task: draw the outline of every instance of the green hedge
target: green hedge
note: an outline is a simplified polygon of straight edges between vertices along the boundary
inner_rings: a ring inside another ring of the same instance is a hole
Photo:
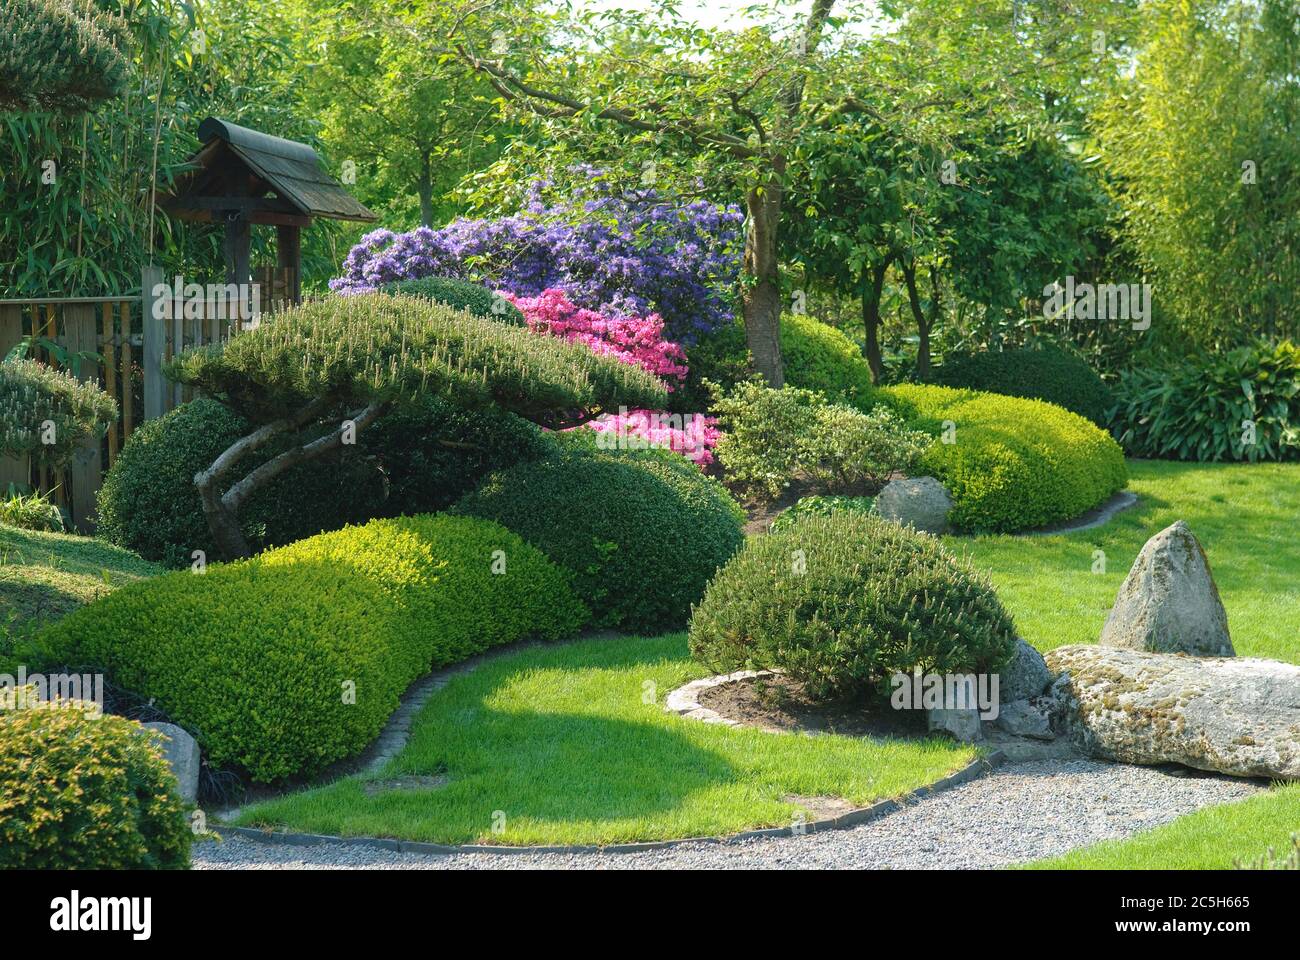
[[[419,279],[399,281],[382,286],[380,290],[385,293],[422,298],[467,311],[476,316],[493,319],[515,326],[525,326],[525,320],[522,313],[510,302],[481,284],[453,278],[428,277]]]
[[[1300,459],[1300,346],[1287,341],[1274,345],[1262,342],[1194,360],[1149,359],[1121,375],[1111,431],[1132,456],[1197,461],[1284,461]]]
[[[0,691],[0,869],[175,869],[188,867],[193,834],[174,777],[162,756],[159,734],[142,732],[137,723],[116,716],[97,716],[87,712],[95,705],[63,701],[48,703],[15,702],[29,691]]]
[[[806,315],[784,314],[781,319],[781,345],[786,385],[821,392],[830,403],[845,403],[867,412],[888,400],[884,394],[872,385],[869,367],[856,344],[838,329]],[[703,410],[707,407],[708,393],[700,384],[705,378],[727,389],[753,375],[743,325],[737,323],[720,329],[687,350],[687,363],[690,373],[686,387],[669,397],[679,409]]]
[[[592,611],[595,624],[629,630],[654,630],[682,625],[713,574],[741,545],[744,514],[723,487],[683,459],[676,463],[655,457],[584,453],[576,448],[561,456],[496,473],[454,507],[453,512],[484,517],[502,523],[574,573],[574,589]]]
[[[550,639],[577,630],[586,613],[567,587],[567,575],[517,537],[494,524],[462,518],[418,517],[383,520],[322,535],[239,563],[210,566],[204,575],[179,571],[126,587],[77,611],[45,631],[42,640],[57,660],[106,672],[117,685],[153,700],[173,721],[193,732],[213,765],[242,768],[257,782],[315,773],[332,762],[358,753],[379,733],[406,686],[434,666],[458,660],[489,645],[534,635]],[[494,551],[505,551],[506,573],[492,573]]]
[[[932,474],[944,482],[955,503],[949,520],[960,530],[1010,532],[1071,519],[1104,502],[1127,483],[1127,469],[1121,449],[1107,433],[1081,417],[1050,403],[938,386],[902,385],[885,389],[915,427],[926,430],[937,438],[925,455],[917,472]],[[950,423],[952,443],[944,443],[945,423]]]
[[[691,617],[689,640],[692,654],[718,673],[744,668],[782,669],[804,684],[809,696],[820,699],[887,693],[890,676],[897,672],[963,673],[995,671],[1008,661],[1014,649],[1015,627],[985,578],[946,551],[938,539],[857,511],[839,511],[826,515],[807,515],[780,530],[748,540],[743,550],[717,574]]]
[[[1046,401],[1078,414],[1102,428],[1107,426],[1109,412],[1115,401],[1110,389],[1084,360],[1053,345],[1038,349],[1027,349],[948,355],[932,377],[940,385],[981,390],[1005,395]]]

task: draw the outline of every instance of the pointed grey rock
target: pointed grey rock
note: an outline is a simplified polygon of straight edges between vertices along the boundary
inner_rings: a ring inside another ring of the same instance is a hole
[[[1179,521],[1152,537],[1143,547],[1121,588],[1098,642],[1103,646],[1162,653],[1181,653],[1197,656],[1235,656],[1228,629],[1227,617],[1202,546],[1184,521]]]

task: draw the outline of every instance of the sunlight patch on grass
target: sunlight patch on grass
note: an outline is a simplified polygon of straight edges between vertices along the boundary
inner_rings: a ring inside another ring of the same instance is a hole
[[[671,689],[708,673],[690,660],[683,634],[653,638],[603,638],[521,652],[482,665],[435,695],[416,720],[408,748],[374,779],[445,773],[450,782],[435,789],[366,795],[362,777],[260,804],[244,812],[238,823],[331,834],[395,837],[444,843],[597,844],[731,834],[754,828],[792,825],[800,811],[786,796],[838,796],[857,806],[900,795],[960,769],[977,757],[976,749],[938,738],[915,742],[862,740],[830,735],[777,734],[705,724],[666,713],[661,704]]]

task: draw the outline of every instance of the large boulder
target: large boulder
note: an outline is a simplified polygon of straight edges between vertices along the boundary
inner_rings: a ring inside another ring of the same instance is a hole
[[[163,756],[178,780],[180,797],[187,803],[194,803],[197,796],[201,758],[199,748],[194,738],[182,728],[174,724],[159,722],[141,724],[143,728],[157,731],[163,734]]]
[[[1000,673],[999,686],[999,703],[1007,704],[1041,695],[1051,683],[1052,677],[1042,655],[1033,646],[1017,638],[1013,658]]]
[[[932,476],[891,480],[878,494],[874,503],[874,510],[882,517],[905,526],[910,526],[920,531],[935,534],[945,533],[949,528],[948,516],[952,506],[951,498],[942,483]]]
[[[1098,642],[1104,646],[1164,653],[1184,653],[1195,656],[1232,656],[1236,655],[1229,636],[1227,618],[1204,551],[1186,523],[1180,520],[1151,538],[1142,549],[1121,588]]]
[[[1237,776],[1300,779],[1300,666],[1257,658],[1202,658],[1084,645],[1060,646],[1045,655],[1048,667],[1063,672],[1069,702],[1065,722],[1068,733],[1081,748],[1096,757],[1138,764],[1173,763]]]

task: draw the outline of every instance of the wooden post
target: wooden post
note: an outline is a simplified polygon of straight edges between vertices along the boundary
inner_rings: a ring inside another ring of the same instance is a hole
[[[71,487],[65,491],[65,502],[69,505],[74,525],[80,533],[94,533],[95,493],[99,487],[102,475],[101,438],[96,435],[86,439],[74,453],[66,471]],[[64,345],[71,355],[82,352],[95,353],[97,342],[97,319],[94,304],[78,303],[64,306]],[[78,366],[78,379],[97,383],[99,379],[99,366],[82,358]]]
[[[288,269],[286,296],[290,303],[297,304],[301,302],[300,270],[301,260],[301,227],[292,225],[277,226],[277,267],[283,270]]]
[[[110,398],[117,399],[118,393],[116,386],[116,358],[114,340],[113,303],[104,303],[101,308],[103,341],[101,351],[104,361],[102,367],[105,391]],[[107,434],[108,448],[108,463],[110,467],[116,459],[118,450],[118,424],[114,423],[109,426]],[[119,417],[123,408],[119,401]]]
[[[122,441],[124,444],[134,430],[134,399],[131,310],[130,302],[119,302],[121,338],[121,373],[122,423]]]
[[[247,284],[251,282],[250,265],[251,237],[251,223],[242,212],[231,212],[226,214],[224,254],[227,271],[226,283]]]
[[[167,335],[165,300],[171,299],[170,289],[155,291],[155,287],[162,286],[162,269],[151,264],[142,269],[143,345],[143,374],[144,378],[143,419],[148,420],[162,416],[167,408],[166,398],[167,386],[161,371]],[[123,351],[124,362],[129,362],[129,346]]]
[[[0,359],[23,339],[22,307],[15,305],[0,306]],[[10,484],[25,488],[30,482],[30,463],[27,457],[5,456],[0,458],[0,495],[7,493]]]

